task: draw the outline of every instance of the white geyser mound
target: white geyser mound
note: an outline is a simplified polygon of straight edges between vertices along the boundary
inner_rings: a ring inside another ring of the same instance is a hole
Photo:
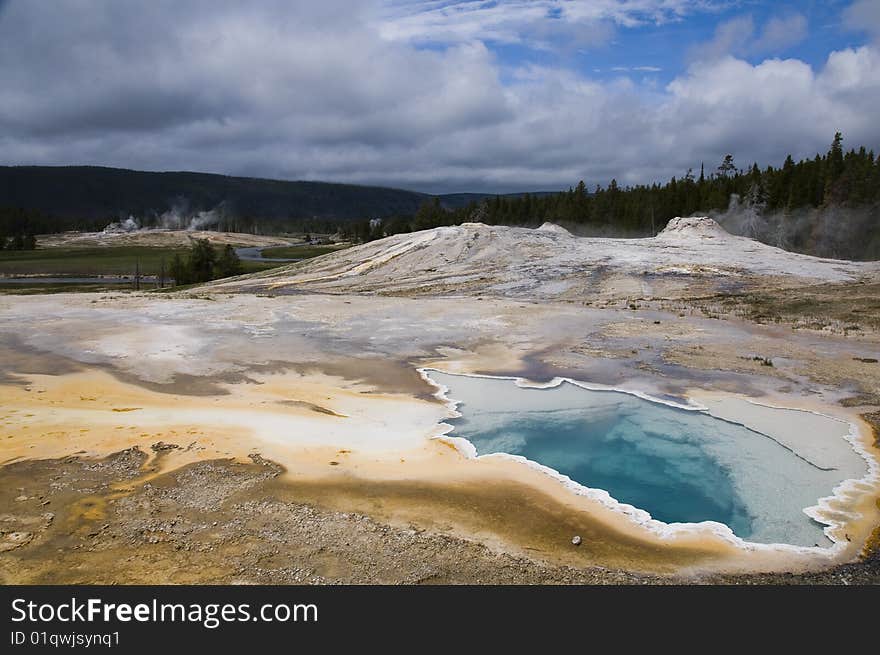
[[[671,219],[667,225],[658,235],[659,238],[728,238],[733,236],[714,220],[706,216],[692,216],[690,217],[678,217]]]
[[[109,224],[104,228],[103,233],[109,234],[118,233],[128,233],[137,231],[141,228],[139,222],[132,216],[129,217],[121,221],[113,222]]]

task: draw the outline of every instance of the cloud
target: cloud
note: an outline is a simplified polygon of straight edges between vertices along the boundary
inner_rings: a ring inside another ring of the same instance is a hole
[[[753,51],[760,53],[777,53],[782,52],[804,41],[808,35],[808,20],[801,14],[793,13],[787,16],[771,18],[765,25],[762,33],[752,44]]]
[[[708,42],[692,47],[689,59],[696,60],[714,60],[742,50],[744,45],[752,40],[755,30],[753,18],[748,15],[728,20],[719,24],[716,28],[713,38]]]
[[[767,21],[760,32],[756,28],[752,15],[740,16],[720,23],[716,28],[713,38],[708,42],[692,47],[689,58],[693,61],[698,60],[716,59],[729,55],[741,57],[782,53],[805,40],[809,32],[807,19],[800,13],[791,13],[784,16],[773,17]]]
[[[690,123],[689,139],[683,140],[685,150],[693,152],[713,152],[718,156],[726,146],[739,155],[740,163],[770,162],[791,149],[796,156],[806,156],[827,148],[828,137],[838,130],[843,131],[850,143],[874,146],[880,142],[880,131],[874,124],[871,107],[880,101],[880,52],[870,46],[831,53],[822,69],[815,73],[807,63],[794,59],[770,59],[756,65],[731,57],[692,66],[687,73],[669,85],[670,98],[666,108],[667,113],[676,116],[670,130]]]
[[[726,152],[733,152],[739,163],[780,163],[786,152],[805,157],[826,149],[835,131],[843,130],[848,142],[880,149],[880,127],[873,118],[880,103],[880,51],[873,45],[833,52],[817,70],[796,59],[773,59],[753,64],[728,54],[697,61],[664,88],[630,75],[603,82],[567,68],[528,65],[503,73],[491,49],[480,39],[461,39],[438,48],[417,46],[407,39],[388,39],[376,25],[386,6],[337,0],[240,3],[229,0],[127,2],[120,0],[90,3],[87,13],[77,0],[55,0],[52,13],[41,10],[37,3],[22,0],[6,3],[0,17],[0,163],[98,164],[155,170],[195,170],[285,178],[374,183],[438,191],[562,188],[584,179],[591,185],[617,178],[621,184],[668,179],[705,160],[709,171]],[[654,72],[649,63],[631,69]],[[651,13],[628,17],[647,21]]]
[[[653,73],[662,72],[662,68],[654,66],[635,66],[631,67],[621,66],[616,66],[611,68],[612,71],[619,72],[644,72]]]
[[[645,24],[661,24],[679,19],[686,15],[727,3],[696,0],[506,0],[502,2],[488,2],[484,0],[445,1],[429,0],[387,0],[377,22],[380,33],[386,40],[445,44],[477,40],[505,44],[520,44],[539,49],[552,49],[574,45],[581,48],[606,44],[614,34],[614,26],[629,28]]]
[[[847,27],[856,31],[861,31],[871,33],[875,38],[880,39],[880,4],[875,0],[858,0],[845,10],[843,17],[843,22]]]
[[[266,10],[238,9],[235,3],[189,2],[182,11],[175,3],[159,0],[129,16],[123,3],[106,2],[103,10],[82,19],[75,1],[57,2],[55,22],[26,2],[13,3],[0,26],[0,127],[7,133],[74,136],[186,129],[203,140],[245,137],[267,121],[309,143],[395,139],[403,142],[449,129],[463,122],[474,125],[504,119],[504,100],[489,51],[479,43],[458,45],[443,52],[418,51],[382,42],[352,18],[352,6],[348,2],[292,3],[293,11],[281,9],[285,3],[266,3]],[[344,18],[337,22],[325,8],[333,4]]]

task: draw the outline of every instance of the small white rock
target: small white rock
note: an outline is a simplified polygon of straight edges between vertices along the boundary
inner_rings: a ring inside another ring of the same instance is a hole
[[[571,543],[576,546],[580,545],[582,540],[580,536],[576,535],[571,539]]]

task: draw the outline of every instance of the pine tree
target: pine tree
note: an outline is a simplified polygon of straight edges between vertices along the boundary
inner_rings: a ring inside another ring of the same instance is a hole
[[[734,159],[732,154],[726,154],[722,162],[717,169],[720,176],[726,178],[727,178],[736,173],[736,167],[734,163]]]
[[[759,238],[763,234],[765,226],[764,215],[764,211],[766,207],[766,201],[762,187],[759,179],[753,180],[747,194],[743,205],[742,226],[743,235],[752,238]]]
[[[842,143],[842,133],[836,132],[831,147],[825,159],[824,180],[822,198],[822,204],[827,206],[836,202],[841,194],[839,193],[838,184],[843,173],[845,164]]]
[[[179,253],[176,253],[173,258],[170,267],[170,274],[176,286],[189,284],[192,282],[188,267]]]
[[[837,179],[843,171],[844,159],[842,144],[842,134],[836,131],[828,156],[828,175],[833,181]]]
[[[242,273],[242,267],[240,259],[232,245],[227,244],[224,248],[214,267],[214,277],[222,278],[235,276]]]
[[[440,204],[440,200],[437,196],[422,203],[414,218],[413,226],[414,230],[422,230],[437,227],[445,223],[446,213]]]
[[[189,266],[194,282],[205,282],[209,281],[213,278],[214,266],[216,259],[216,251],[210,242],[206,239],[196,239],[192,245],[189,260]]]

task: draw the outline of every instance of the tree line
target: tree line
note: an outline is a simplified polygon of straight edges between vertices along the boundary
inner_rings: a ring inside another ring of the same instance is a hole
[[[527,194],[517,197],[496,196],[455,210],[447,210],[436,197],[424,202],[414,215],[342,226],[341,234],[361,242],[393,234],[473,221],[490,224],[534,227],[548,221],[562,225],[577,233],[613,236],[655,236],[673,217],[706,214],[717,218],[728,230],[791,250],[826,256],[865,259],[880,259],[880,158],[864,147],[844,151],[842,134],[836,133],[827,153],[796,162],[788,155],[781,167],[751,165],[740,169],[730,153],[711,171],[701,165],[698,173],[691,169],[681,178],[674,177],[665,184],[621,186],[614,179],[605,187],[597,185],[591,191],[583,181],[563,192],[538,196]]]
[[[38,211],[18,208],[8,208],[0,207],[0,250],[32,250],[36,248],[36,234],[40,232],[39,228],[47,226],[48,218]]]

